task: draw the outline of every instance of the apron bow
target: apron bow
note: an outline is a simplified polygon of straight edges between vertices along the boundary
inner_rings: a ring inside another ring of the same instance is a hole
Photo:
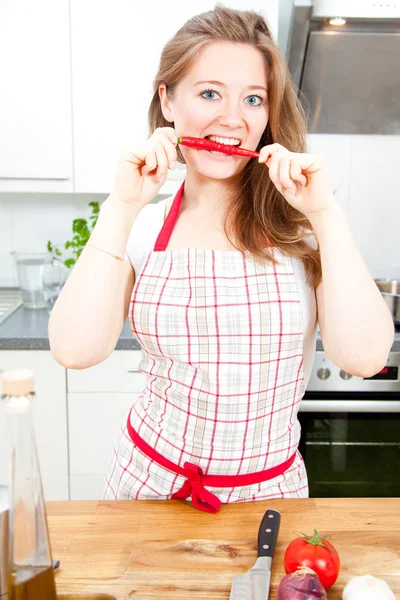
[[[181,489],[174,493],[172,497],[174,499],[187,499],[190,495],[192,498],[192,502],[195,508],[211,513],[216,513],[219,509],[221,505],[221,501],[213,494],[204,488],[202,479],[203,477],[203,470],[198,466],[188,462],[184,462],[184,470],[186,479]]]

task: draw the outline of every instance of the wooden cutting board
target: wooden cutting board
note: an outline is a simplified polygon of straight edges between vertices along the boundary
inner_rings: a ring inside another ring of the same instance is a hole
[[[56,577],[58,592],[76,592],[109,593],[119,600],[183,599],[228,600],[233,577],[248,570],[255,561],[258,526],[266,509],[272,508],[281,512],[281,526],[273,564],[270,596],[268,600],[275,600],[276,587],[284,574],[283,557],[286,547],[298,531],[312,534],[314,527],[323,535],[329,535],[341,558],[341,571],[338,581],[328,592],[328,600],[340,600],[345,583],[354,575],[369,574],[385,579],[400,600],[400,499],[288,499],[230,505],[223,505],[219,513],[212,515],[195,510],[190,503],[175,501],[55,502],[47,503],[49,525],[53,557],[61,560],[61,568]]]

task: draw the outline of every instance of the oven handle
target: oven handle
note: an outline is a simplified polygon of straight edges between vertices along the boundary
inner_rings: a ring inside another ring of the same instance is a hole
[[[400,413],[400,401],[370,400],[344,400],[336,399],[338,400],[315,399],[311,400],[303,399],[300,403],[299,412],[315,412],[360,413]]]

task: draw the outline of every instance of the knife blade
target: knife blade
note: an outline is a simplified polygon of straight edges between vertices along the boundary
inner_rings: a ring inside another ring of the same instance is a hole
[[[272,559],[279,531],[281,516],[279,512],[273,509],[268,509],[264,515],[260,524],[258,535],[258,548],[257,559],[254,565],[247,573],[235,576],[232,586],[230,596],[230,600],[268,600],[270,584]]]

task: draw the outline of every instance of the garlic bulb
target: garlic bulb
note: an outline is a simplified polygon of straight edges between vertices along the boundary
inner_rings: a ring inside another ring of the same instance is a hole
[[[344,600],[396,600],[395,595],[385,581],[370,575],[365,575],[361,576],[357,576],[348,581],[343,591],[342,598]]]

